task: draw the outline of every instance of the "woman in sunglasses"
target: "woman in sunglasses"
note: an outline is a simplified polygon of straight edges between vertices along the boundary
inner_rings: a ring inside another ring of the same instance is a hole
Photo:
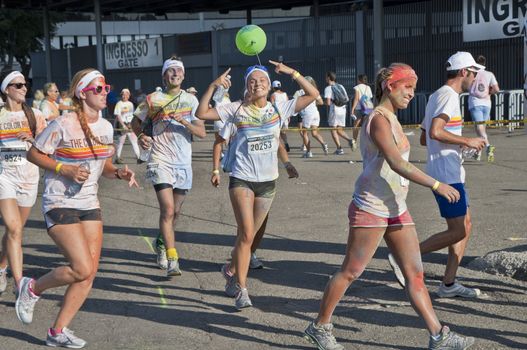
[[[26,154],[34,140],[35,135],[41,132],[46,125],[45,119],[40,111],[29,107],[25,102],[27,90],[26,81],[23,75],[17,71],[4,72],[0,77],[0,95],[5,103],[0,109],[0,215],[2,216],[6,231],[2,239],[2,250],[0,256],[0,293],[5,292],[7,285],[7,265],[9,264],[14,281],[17,289],[22,277],[23,263],[22,241],[23,229],[32,208],[36,201],[39,177],[38,167],[27,161]]]
[[[18,318],[25,324],[32,323],[34,306],[43,292],[51,288],[68,286],[57,317],[47,333],[46,345],[55,347],[82,348],[87,343],[76,336],[67,328],[87,297],[92,285],[98,267],[103,237],[103,226],[100,207],[97,195],[98,182],[101,175],[111,179],[121,179],[127,181],[129,186],[138,186],[133,172],[126,167],[117,169],[112,163],[113,147],[113,129],[110,123],[101,117],[99,112],[106,107],[106,98],[109,88],[102,73],[90,68],[78,72],[73,78],[70,91],[73,102],[74,111],[55,119],[38,137],[28,153],[28,159],[45,170],[42,200],[42,208],[49,235],[54,241],[69,263],[52,270],[37,280],[26,277],[22,278],[15,306]]]
[[[275,193],[275,183],[278,176],[278,159],[277,155],[281,125],[295,113],[303,109],[317,98],[319,91],[295,70],[281,63],[268,61],[275,66],[275,73],[288,75],[299,84],[306,94],[292,100],[271,104],[267,99],[272,84],[267,70],[263,65],[252,66],[247,69],[244,80],[248,96],[243,102],[239,101],[213,108],[209,108],[209,102],[215,89],[219,86],[230,88],[229,69],[209,85],[201,100],[196,114],[198,118],[205,120],[222,120],[226,127],[237,131],[231,137],[230,147],[226,156],[231,169],[229,192],[238,227],[237,238],[232,254],[232,262],[225,274],[235,279],[235,307],[239,309],[253,306],[248,294],[246,282],[251,253],[251,246],[255,235],[270,209]]]

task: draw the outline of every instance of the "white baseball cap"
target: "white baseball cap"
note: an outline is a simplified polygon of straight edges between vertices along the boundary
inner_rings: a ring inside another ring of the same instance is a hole
[[[277,80],[276,80],[272,82],[272,87],[275,88],[281,88],[281,82]]]
[[[469,70],[474,71],[484,70],[485,66],[478,64],[473,57],[469,52],[462,52],[460,51],[451,56],[447,61],[447,66],[446,70],[448,71],[464,69],[465,68]]]

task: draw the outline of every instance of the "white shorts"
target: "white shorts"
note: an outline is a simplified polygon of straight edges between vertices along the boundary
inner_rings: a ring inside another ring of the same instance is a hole
[[[316,113],[317,114],[308,115],[304,115],[302,119],[302,125],[304,128],[317,127],[320,125],[320,114]]]
[[[345,111],[342,113],[330,113],[328,119],[328,125],[331,127],[335,127],[340,126],[345,127],[346,125],[346,113]]]
[[[215,132],[219,132],[224,126],[224,122],[220,120],[216,120],[218,121],[214,121],[214,130]]]
[[[193,175],[191,167],[174,167],[162,164],[156,163],[148,163],[147,168],[146,177],[147,181],[153,185],[164,184],[170,184],[174,190],[175,189],[190,190],[192,186],[192,175]]]
[[[16,199],[18,206],[23,207],[31,207],[35,204],[37,196],[38,188],[38,183],[29,184],[27,183],[22,183],[16,184],[9,179],[4,176],[0,176],[0,200],[7,199]]]

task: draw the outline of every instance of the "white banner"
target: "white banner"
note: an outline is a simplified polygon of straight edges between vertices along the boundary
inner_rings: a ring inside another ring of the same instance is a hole
[[[107,70],[116,69],[125,69],[149,67],[162,66],[163,62],[162,42],[161,38],[155,38],[151,39],[147,39],[107,44],[104,45],[104,49],[105,65]]]
[[[500,39],[521,36],[523,31],[525,31],[523,24],[523,19],[527,12],[527,1],[523,0],[463,0],[463,38],[464,42],[484,40]]]

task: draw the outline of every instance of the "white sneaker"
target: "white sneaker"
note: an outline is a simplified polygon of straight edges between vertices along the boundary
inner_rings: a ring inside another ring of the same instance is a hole
[[[468,288],[464,286],[457,282],[456,281],[451,287],[446,287],[442,282],[437,292],[437,295],[442,298],[447,298],[459,296],[459,297],[476,298],[481,295],[481,291],[476,288]]]
[[[311,151],[307,151],[309,152],[306,152],[306,158],[313,158],[313,153]]]
[[[405,287],[405,278],[400,268],[395,259],[391,253],[388,254],[388,259],[389,263],[392,268],[397,281],[404,289]]]
[[[65,327],[64,327],[61,334],[52,335],[50,330],[47,331],[46,345],[52,347],[61,347],[77,349],[81,349],[86,345],[86,341],[74,335],[74,332]]]
[[[324,144],[323,147],[323,151],[325,155],[328,155],[329,153],[329,148],[327,144]]]
[[[168,267],[168,261],[165,247],[160,245],[157,238],[153,241],[152,245],[154,246],[157,258],[157,264],[161,269],[166,270]]]
[[[34,309],[36,303],[40,297],[32,295],[29,289],[30,283],[35,280],[27,277],[23,277],[20,282],[20,287],[16,301],[15,306],[16,313],[18,318],[21,322],[25,324],[29,324],[32,322]]]
[[[236,309],[240,310],[244,308],[252,307],[252,302],[249,296],[247,288],[241,288],[238,284],[238,292],[235,297],[235,305]]]
[[[176,276],[180,276],[182,273],[180,269],[178,259],[168,259],[167,273],[167,277]]]
[[[0,270],[0,294],[2,294],[7,288],[7,266],[4,270]]]
[[[258,259],[255,253],[252,253],[251,255],[249,268],[252,269],[262,269],[264,266],[261,260]]]

